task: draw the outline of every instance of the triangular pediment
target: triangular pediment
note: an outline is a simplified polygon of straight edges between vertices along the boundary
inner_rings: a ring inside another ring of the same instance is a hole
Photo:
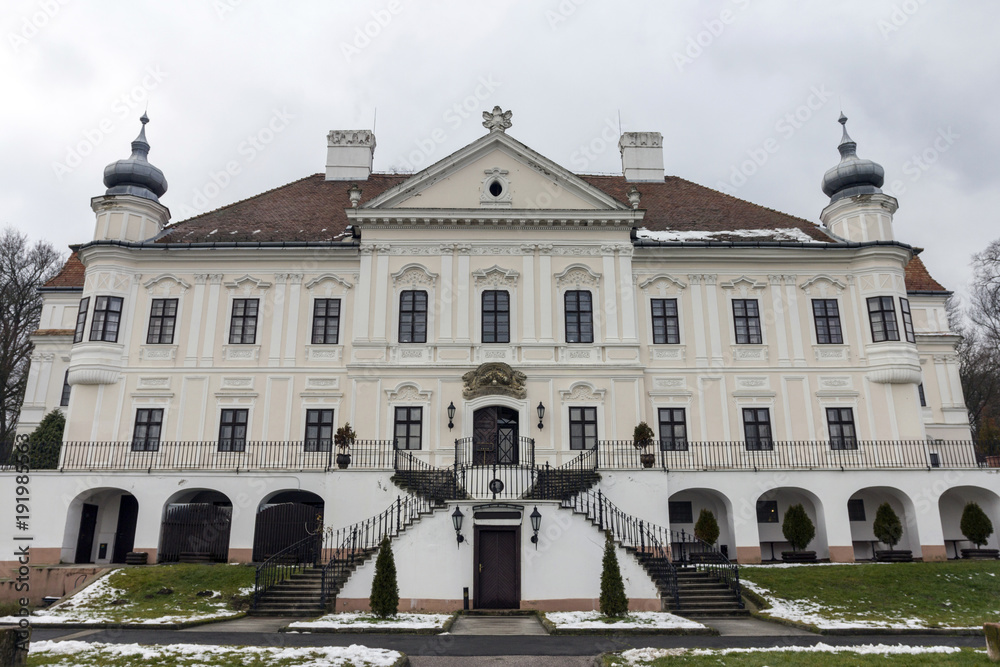
[[[559,165],[502,132],[492,132],[412,176],[402,183],[364,204],[361,208],[372,210],[401,209],[449,209],[497,211],[510,210],[615,211],[630,211],[628,207]]]

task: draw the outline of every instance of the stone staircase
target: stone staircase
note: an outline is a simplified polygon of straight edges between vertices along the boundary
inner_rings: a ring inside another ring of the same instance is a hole
[[[377,549],[369,549],[354,555],[351,561],[337,561],[331,566],[330,570],[333,581],[329,603],[325,608],[322,602],[322,566],[313,567],[292,575],[287,579],[269,588],[262,596],[260,602],[249,614],[256,616],[316,617],[324,614],[332,607],[338,593],[354,571],[377,553]]]
[[[538,468],[535,483],[523,497],[527,500],[535,499],[542,500],[565,500],[591,488],[600,480],[600,475],[594,469],[570,469],[543,467]]]
[[[452,469],[438,469],[429,467],[424,469],[396,470],[391,479],[397,486],[404,490],[432,501],[437,504],[441,504],[450,499],[455,499],[456,491],[460,499],[464,499],[466,495],[464,489],[455,485],[455,475]]]
[[[740,599],[726,583],[710,573],[693,567],[677,567],[679,609],[671,599],[664,598],[664,610],[689,618],[729,617],[750,616],[749,610],[740,607]]]

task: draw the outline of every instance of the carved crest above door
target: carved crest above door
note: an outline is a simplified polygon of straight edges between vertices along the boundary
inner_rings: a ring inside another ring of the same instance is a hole
[[[528,394],[525,387],[526,375],[511,368],[507,363],[498,362],[482,363],[478,368],[463,375],[464,386],[463,397],[467,400],[490,395],[501,395],[524,400]]]

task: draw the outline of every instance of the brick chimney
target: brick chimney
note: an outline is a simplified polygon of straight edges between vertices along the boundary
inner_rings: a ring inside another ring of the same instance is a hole
[[[662,145],[662,135],[658,132],[627,132],[622,134],[619,144],[622,160],[623,173],[627,182],[662,182],[664,178],[664,167]]]
[[[371,130],[333,130],[328,133],[328,149],[325,180],[367,180],[372,171],[373,157],[376,144],[375,137]]]

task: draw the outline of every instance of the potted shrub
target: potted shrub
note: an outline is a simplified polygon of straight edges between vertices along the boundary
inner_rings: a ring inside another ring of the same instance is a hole
[[[356,439],[357,435],[348,422],[339,428],[334,435],[334,442],[338,451],[336,457],[336,461],[338,468],[343,469],[347,468],[351,461],[350,449]]]
[[[903,529],[900,519],[888,502],[884,502],[878,507],[873,525],[873,531],[876,538],[881,542],[889,546],[889,550],[877,550],[875,554],[876,560],[894,562],[908,562],[912,560],[912,552],[908,550],[897,550],[893,549],[901,540]]]
[[[634,429],[633,436],[633,446],[640,451],[640,462],[644,468],[651,468],[655,462],[655,454],[649,451],[654,441],[655,435],[652,429],[647,423],[643,421],[638,424]]]
[[[782,525],[782,532],[785,538],[792,546],[793,552],[782,552],[782,559],[786,561],[799,562],[816,560],[815,551],[805,551],[805,549],[815,536],[816,529],[801,503],[788,507]]]
[[[1000,557],[1000,550],[983,548],[987,543],[990,536],[993,532],[993,526],[988,516],[976,502],[970,502],[965,505],[961,518],[960,527],[964,536],[975,545],[976,549],[962,549],[962,557],[972,559],[995,559]]]

